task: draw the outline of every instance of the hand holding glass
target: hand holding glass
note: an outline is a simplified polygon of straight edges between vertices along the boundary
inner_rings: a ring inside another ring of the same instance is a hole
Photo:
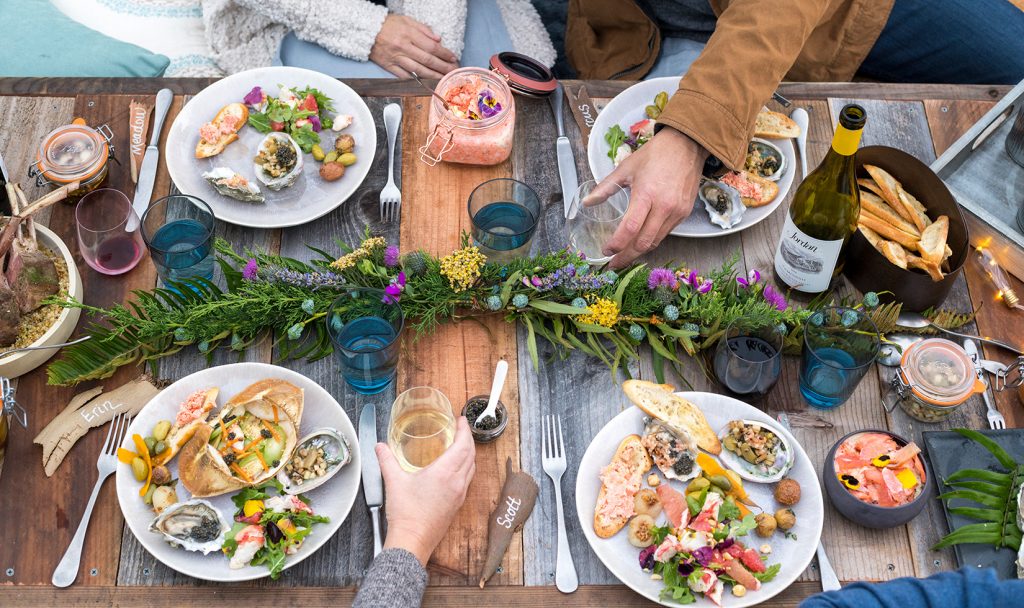
[[[412,473],[427,466],[443,454],[452,443],[455,435],[455,420],[450,402],[444,394],[438,390],[430,387],[413,387],[398,395],[392,407],[388,435],[388,444],[403,469]]]
[[[611,260],[614,255],[606,255],[604,251],[605,246],[611,239],[625,214],[629,204],[629,195],[620,187],[615,185],[615,192],[604,200],[592,205],[584,205],[583,201],[597,185],[596,181],[590,180],[581,184],[570,206],[565,226],[567,242],[572,250],[582,253],[591,265],[601,265]]]

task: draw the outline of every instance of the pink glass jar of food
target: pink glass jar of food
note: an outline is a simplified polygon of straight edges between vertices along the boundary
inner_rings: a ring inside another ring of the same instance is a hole
[[[512,150],[516,111],[512,92],[503,76],[482,68],[467,67],[452,71],[440,80],[435,91],[444,101],[435,96],[430,99],[429,132],[425,145],[419,149],[422,160],[432,166],[440,161],[473,165],[493,165],[506,161]]]

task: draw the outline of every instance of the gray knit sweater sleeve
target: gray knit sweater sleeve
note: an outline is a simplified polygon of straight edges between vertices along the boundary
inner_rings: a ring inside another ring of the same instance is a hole
[[[413,554],[403,549],[392,548],[382,551],[373,561],[363,580],[353,604],[353,608],[410,608],[419,607],[428,581],[428,576],[426,571]]]

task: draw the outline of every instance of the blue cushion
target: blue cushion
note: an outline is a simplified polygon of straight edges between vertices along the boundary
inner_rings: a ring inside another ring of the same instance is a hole
[[[162,75],[170,62],[166,56],[153,53],[135,45],[116,40],[88,28],[68,18],[47,0],[0,0],[0,23],[8,24],[0,35],[0,77],[157,77]]]

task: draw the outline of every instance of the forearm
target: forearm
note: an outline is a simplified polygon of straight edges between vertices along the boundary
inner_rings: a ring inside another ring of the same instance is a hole
[[[328,2],[312,2],[308,0],[233,0],[238,4],[292,30],[300,39],[317,44],[334,54],[356,60],[367,61],[375,40],[388,13],[387,8],[365,0],[332,0]]]
[[[691,66],[658,121],[685,133],[731,168],[742,167],[756,115],[794,63],[804,45],[830,4],[830,0],[776,0],[768,10],[760,0],[735,0],[719,17],[715,31],[701,55]]]
[[[411,552],[402,549],[388,548],[381,552],[373,561],[363,580],[353,604],[353,608],[407,608],[420,606],[428,578],[425,568]]]

